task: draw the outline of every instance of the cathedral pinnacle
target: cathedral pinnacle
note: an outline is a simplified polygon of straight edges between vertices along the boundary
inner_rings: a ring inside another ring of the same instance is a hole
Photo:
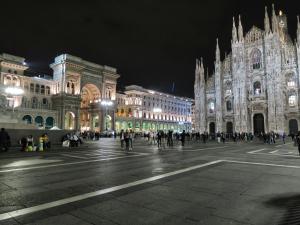
[[[297,17],[297,40],[299,46],[300,44],[300,27],[299,14]]]
[[[218,37],[216,40],[216,62],[220,61],[220,50],[218,41]]]
[[[269,34],[271,32],[270,27],[270,20],[269,19],[267,6],[265,7],[265,11],[264,26],[266,34]]]
[[[239,21],[238,32],[239,40],[241,43],[244,39],[243,28],[241,21],[241,17],[239,14]]]
[[[279,27],[278,23],[277,16],[275,12],[274,4],[272,4],[272,27],[273,33],[278,33],[278,25]]]
[[[232,41],[233,43],[237,42],[237,31],[235,23],[235,19],[233,16],[233,20],[232,35]]]

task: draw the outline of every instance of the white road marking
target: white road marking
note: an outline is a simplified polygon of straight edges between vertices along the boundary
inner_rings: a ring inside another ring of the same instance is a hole
[[[9,172],[20,171],[36,169],[47,168],[52,167],[56,167],[72,165],[82,164],[94,162],[103,161],[107,161],[117,159],[127,158],[134,157],[138,157],[143,156],[147,153],[142,154],[128,155],[127,156],[125,155],[120,157],[116,157],[97,159],[81,161],[76,162],[64,163],[55,164],[40,166],[29,167],[21,168],[10,169],[4,170],[0,170],[0,173],[5,173]],[[148,153],[147,155],[149,155]]]
[[[265,150],[265,148],[261,149],[248,152],[246,153],[252,154],[257,153],[261,151]]]
[[[163,174],[143,179],[128,183],[104,189],[99,190],[94,192],[87,193],[59,200],[31,207],[0,214],[0,221],[36,212],[63,205],[79,201],[98,196],[113,192],[124,189],[148,183],[162,179],[168,177],[184,173],[208,166],[217,164],[222,162],[224,160],[217,160],[210,162],[194,166]]]
[[[278,151],[280,150],[278,149],[276,150],[275,150],[271,152],[268,152],[272,154],[279,152]],[[277,147],[277,146],[276,145],[276,147]]]
[[[265,163],[253,162],[243,161],[227,160],[221,160],[224,162],[234,163],[241,164],[257,165],[265,166],[276,167],[292,168],[299,169],[300,169],[300,166],[289,165],[275,164]]]
[[[183,152],[188,151],[192,152],[195,151],[202,151],[207,150],[222,149],[227,147],[229,146],[221,146],[219,147],[212,147],[208,148],[196,149],[191,150],[185,149],[179,149],[182,150]]]
[[[62,156],[73,158],[85,159],[89,159],[86,157],[79,156],[72,154],[59,154]]]
[[[265,155],[269,155],[270,157],[270,155],[274,156],[272,155],[277,156],[287,156],[292,157],[299,158],[299,155],[295,154],[286,154],[272,153],[274,154],[266,153],[257,153],[255,154]]]

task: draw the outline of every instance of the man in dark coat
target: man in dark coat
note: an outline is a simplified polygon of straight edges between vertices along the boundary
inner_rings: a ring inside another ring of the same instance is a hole
[[[8,134],[3,127],[2,129],[1,127],[0,136],[0,151],[8,151],[8,149],[10,138]]]

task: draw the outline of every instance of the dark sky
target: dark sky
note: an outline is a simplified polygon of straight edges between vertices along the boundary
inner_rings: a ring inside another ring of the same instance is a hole
[[[295,39],[296,21],[296,15],[300,13],[300,1],[296,0],[269,1],[257,0],[211,0],[207,1],[199,0],[134,0],[130,1],[122,0],[91,1],[87,0],[57,1],[1,1],[1,24],[0,47],[1,51],[25,57],[33,70],[39,71],[50,74],[49,66],[54,57],[62,53],[68,53],[99,64],[116,67],[121,76],[118,82],[120,87],[130,84],[136,84],[170,93],[173,81],[175,84],[175,94],[192,97],[195,65],[195,58],[204,57],[205,63],[212,72],[215,49],[215,39],[219,36],[222,55],[230,50],[232,17],[241,14],[245,32],[255,25],[263,29],[264,5],[268,6],[271,14],[271,5],[274,1],[276,10],[281,9],[288,15],[289,31]]]

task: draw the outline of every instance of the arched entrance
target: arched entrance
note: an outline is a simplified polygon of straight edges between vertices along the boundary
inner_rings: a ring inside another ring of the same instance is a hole
[[[25,115],[22,120],[27,124],[32,124],[32,117],[29,115]]]
[[[53,117],[49,117],[46,119],[45,128],[47,129],[51,129],[53,127],[54,123],[54,118]]]
[[[209,125],[209,133],[211,134],[215,134],[215,123],[213,122],[212,121]]]
[[[67,130],[71,130],[75,129],[75,114],[72,112],[66,112],[65,117],[65,127],[63,127]]]
[[[289,134],[297,134],[298,132],[298,123],[296,119],[292,119],[290,120],[289,121]]]
[[[233,123],[231,122],[227,122],[226,127],[226,133],[232,135],[233,133]]]
[[[261,134],[263,131],[263,133],[265,132],[264,127],[264,118],[263,114],[259,113],[260,114],[255,114],[253,117],[253,128],[254,134]]]
[[[83,86],[81,90],[81,102],[80,111],[81,117],[80,124],[81,130],[84,130],[99,131],[101,126],[100,125],[99,121],[101,121],[99,117],[100,109],[101,93],[99,89],[96,85],[88,83]]]
[[[35,119],[35,124],[39,127],[43,127],[44,123],[43,117],[39,116],[38,115]]]

